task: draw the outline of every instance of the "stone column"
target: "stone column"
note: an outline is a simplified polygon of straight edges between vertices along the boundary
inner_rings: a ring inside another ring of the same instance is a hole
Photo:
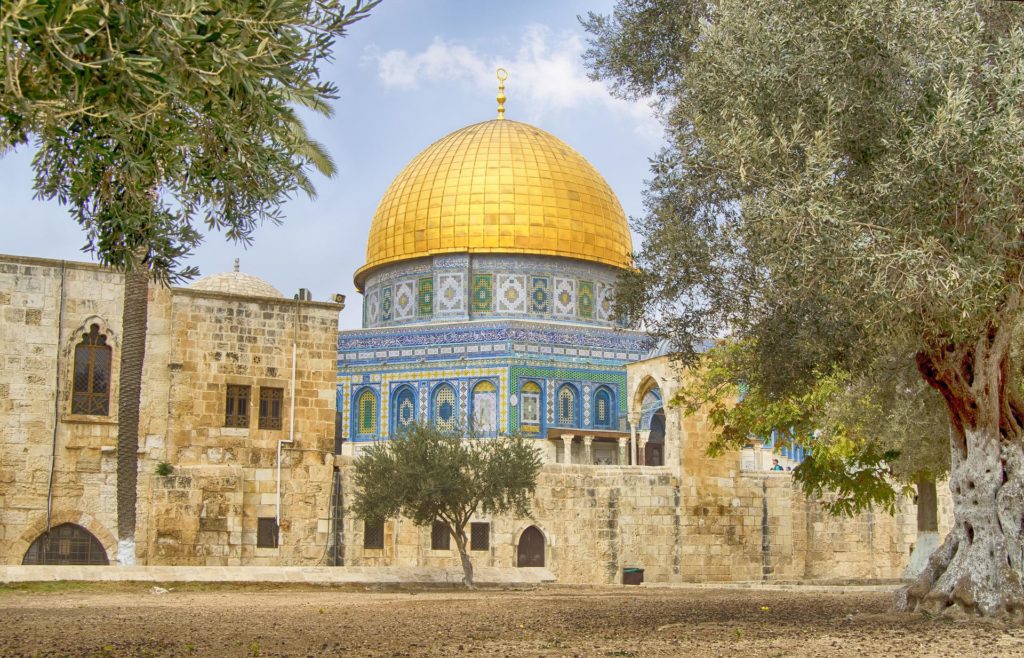
[[[629,415],[629,420],[631,436],[630,439],[630,452],[632,456],[632,463],[636,465],[636,453],[637,431],[640,423],[641,415],[639,412],[631,412]]]
[[[562,434],[561,438],[563,442],[563,464],[572,464],[572,443],[574,436],[573,434]]]
[[[649,440],[650,430],[640,430],[637,434],[637,440],[639,460],[636,462],[640,465],[646,465],[645,461],[645,448],[648,441]]]
[[[588,465],[593,465],[592,446],[592,442],[594,437],[590,435],[583,436],[584,452],[584,463]]]
[[[619,445],[619,465],[628,465],[628,448],[630,439],[624,437],[618,439]]]

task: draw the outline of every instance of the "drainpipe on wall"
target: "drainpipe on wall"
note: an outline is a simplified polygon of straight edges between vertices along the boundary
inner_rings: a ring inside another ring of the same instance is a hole
[[[62,346],[62,318],[65,305],[65,274],[66,262],[61,260],[60,294],[57,319],[57,342],[55,376],[53,429],[51,453],[50,459],[47,490],[46,525],[46,535],[47,539],[43,546],[44,556],[43,562],[45,562],[45,554],[49,546],[49,534],[51,530],[53,485],[53,478],[55,469],[60,403],[60,371],[62,366],[60,357]]]
[[[281,474],[282,448],[283,444],[294,444],[294,424],[295,396],[297,340],[299,299],[296,297],[295,312],[295,320],[293,326],[293,336],[291,372],[289,423],[288,439],[278,441],[277,450],[276,497],[276,515],[275,519],[277,532],[277,545],[281,546],[281,531],[280,527],[281,513],[281,497],[282,481]],[[301,295],[305,291],[299,291]]]

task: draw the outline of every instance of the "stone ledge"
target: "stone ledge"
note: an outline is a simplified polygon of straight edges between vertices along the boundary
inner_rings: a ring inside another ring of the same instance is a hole
[[[114,566],[36,566],[15,565],[0,567],[0,583],[48,582],[52,581],[125,582],[292,583],[321,584],[460,584],[463,576],[461,568],[403,567],[355,567],[241,566],[237,567],[153,566],[118,567]],[[474,572],[474,582],[484,585],[521,586],[554,582],[555,578],[549,570],[541,568],[515,568],[477,567]]]

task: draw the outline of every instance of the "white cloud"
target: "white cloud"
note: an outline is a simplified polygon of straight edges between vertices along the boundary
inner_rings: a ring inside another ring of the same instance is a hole
[[[550,112],[562,111],[598,104],[634,122],[634,131],[648,139],[659,140],[661,129],[647,103],[633,103],[612,97],[601,83],[588,78],[581,59],[585,46],[581,36],[574,34],[552,36],[547,26],[535,25],[527,28],[516,54],[511,57],[481,53],[471,48],[437,37],[424,51],[413,53],[398,49],[371,55],[376,62],[380,79],[387,86],[411,90],[423,81],[467,84],[484,92],[493,90],[496,84],[495,70],[500,66],[509,70],[511,75],[507,85],[508,107],[535,120]]]

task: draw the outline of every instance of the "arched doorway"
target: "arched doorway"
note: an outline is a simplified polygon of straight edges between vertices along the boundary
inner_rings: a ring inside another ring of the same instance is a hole
[[[650,430],[647,442],[645,447],[644,464],[650,466],[664,466],[665,430],[665,416],[663,408],[659,408],[650,419]]]
[[[23,558],[22,565],[108,565],[109,561],[103,546],[96,537],[83,527],[69,522],[53,527],[49,533],[43,533],[30,545]]]
[[[522,532],[517,549],[517,567],[545,567],[545,540],[543,535],[539,529],[535,526],[531,526]]]

